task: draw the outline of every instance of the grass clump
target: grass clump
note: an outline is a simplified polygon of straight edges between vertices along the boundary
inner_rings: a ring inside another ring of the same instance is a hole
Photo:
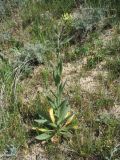
[[[19,147],[25,144],[26,139],[25,141],[26,134],[23,125],[23,121],[21,116],[19,112],[19,108],[21,105],[19,101],[19,97],[20,87],[17,82],[18,78],[16,73],[15,75],[15,71],[11,65],[7,62],[1,62],[0,75],[0,81],[1,95],[1,99],[0,104],[1,102],[0,115],[0,149],[1,151],[6,150],[7,150],[8,146],[10,147],[11,145],[16,149],[16,153],[15,154],[17,153]],[[11,152],[10,154],[12,154]]]
[[[118,145],[119,137],[119,120],[118,120],[113,117],[108,116],[110,115],[105,114],[99,115],[95,115],[94,113],[94,118],[92,114],[87,114],[88,117],[88,115],[91,117],[89,123],[86,121],[86,117],[83,116],[83,120],[81,121],[79,129],[77,130],[75,136],[74,134],[73,139],[70,145],[79,155],[80,157],[89,158],[96,158],[103,159],[106,157],[110,157],[111,152],[116,145],[116,139],[118,140],[117,143]],[[117,154],[115,155],[119,157],[118,152]]]
[[[103,109],[101,108],[105,109],[110,110],[110,108],[114,106],[114,102],[113,99],[107,98],[102,97],[104,98],[102,98],[101,96],[101,98],[96,100],[94,106],[95,104],[96,108],[98,108]]]
[[[120,39],[118,35],[116,35],[112,37],[112,38],[108,43],[105,49],[105,54],[107,55],[114,56],[119,55],[120,49],[119,45],[120,47]]]
[[[108,61],[107,60],[106,68],[108,69],[109,73],[109,78],[112,80],[116,79],[120,77],[120,58],[119,57]]]
[[[103,62],[103,58],[104,56],[100,54],[97,54],[97,55],[90,57],[87,59],[87,66],[86,64],[87,69],[91,69],[96,67],[96,65],[100,63],[102,60]]]

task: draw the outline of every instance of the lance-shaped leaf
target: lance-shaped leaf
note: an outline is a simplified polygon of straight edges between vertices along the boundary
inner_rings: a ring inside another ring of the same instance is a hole
[[[55,79],[55,84],[57,87],[60,82],[61,78],[59,74],[56,74]]]
[[[47,96],[48,101],[51,107],[54,108],[55,108],[55,106],[54,102],[51,98]]]
[[[42,133],[44,134],[39,134],[41,135],[34,137],[38,140],[47,140],[51,138],[51,135],[46,133]]]
[[[59,106],[60,107],[66,106],[67,107],[68,106],[68,102],[65,100],[63,100]],[[60,111],[60,110],[59,109],[59,111]]]
[[[32,129],[37,131],[44,132],[49,132],[49,130],[45,128],[43,128],[33,127]]]
[[[54,112],[53,108],[50,108],[49,110],[49,114],[52,122],[55,123],[55,119]]]
[[[48,125],[54,128],[57,128],[57,125],[53,123],[49,123]]]
[[[43,124],[47,122],[46,118],[45,120],[40,119],[42,120],[33,120],[36,122],[40,124]]]
[[[63,64],[62,66],[62,61],[61,58],[58,64],[58,68],[60,76],[62,73],[62,68]]]
[[[59,117],[58,124],[60,124],[65,118],[67,114],[70,110],[70,107],[65,105],[62,105],[59,109]]]
[[[53,95],[56,99],[57,98],[56,94],[51,90],[50,91]]]
[[[75,116],[74,113],[67,121],[65,125],[66,126],[70,124],[73,120]]]
[[[66,80],[63,85],[61,82],[58,89],[59,89],[59,96],[61,96],[63,92],[64,86],[65,88]]]

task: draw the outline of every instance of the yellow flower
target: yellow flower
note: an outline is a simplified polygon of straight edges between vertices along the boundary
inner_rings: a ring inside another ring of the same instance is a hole
[[[53,109],[54,108],[50,108],[49,110],[49,114],[51,119],[53,123],[55,123],[55,119]]]
[[[72,19],[72,15],[67,13],[64,13],[62,17],[63,20],[66,21],[71,21]]]

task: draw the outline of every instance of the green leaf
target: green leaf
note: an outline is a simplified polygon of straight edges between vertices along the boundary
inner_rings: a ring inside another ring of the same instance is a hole
[[[48,101],[52,102],[53,104],[53,100],[49,97],[47,96]]]
[[[74,36],[71,36],[69,39],[68,37],[64,39],[61,43],[61,45],[63,45],[67,43],[70,43],[68,42],[74,38]]]
[[[53,91],[51,89],[50,91],[53,95],[56,99],[57,97]]]
[[[66,106],[67,108],[68,104],[67,106],[67,101],[65,100],[63,100],[59,106],[60,107]]]
[[[60,124],[65,118],[70,109],[70,107],[65,105],[64,105],[60,107],[59,110],[59,119],[58,124]]]
[[[62,68],[63,64],[62,66],[62,61],[61,58],[58,64],[59,73],[61,76],[62,72]]]
[[[54,108],[55,108],[55,106],[54,102],[51,98],[47,96],[48,101],[51,107]]]
[[[61,96],[66,83],[66,80],[63,84],[61,83],[60,82],[59,89],[59,96]]]
[[[50,101],[49,102],[50,106],[53,108],[57,107],[55,105],[55,104]]]
[[[60,84],[58,90],[59,88],[59,96],[61,96],[63,91],[63,87],[62,83]]]
[[[59,85],[61,78],[58,68],[55,68],[54,72],[53,70],[53,76],[55,84],[57,87]]]
[[[55,85],[58,86],[58,84],[59,84],[61,79],[59,74],[56,74],[55,79]]]
[[[52,123],[47,124],[54,128],[57,128],[57,125]]]
[[[36,122],[40,124],[43,124],[47,122],[47,120],[33,120]]]
[[[44,133],[40,135],[35,137],[37,140],[47,140],[51,138],[51,135],[49,134]]]

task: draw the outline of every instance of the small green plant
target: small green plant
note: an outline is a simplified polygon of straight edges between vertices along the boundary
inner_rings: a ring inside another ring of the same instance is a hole
[[[111,157],[112,157],[111,159],[109,160],[113,160],[113,153],[116,158],[118,157],[118,148],[115,149],[116,153],[116,155],[115,156],[113,147],[117,144],[115,143],[119,143],[119,120],[114,117],[107,114],[95,114],[95,112],[93,116],[93,111],[90,113],[89,114],[90,110],[86,111],[86,110],[82,112],[86,112],[83,114],[87,114],[87,118],[88,117],[92,119],[88,121],[86,117],[83,117],[83,119],[80,123],[79,129],[76,131],[70,143],[70,147],[78,153],[80,157],[85,157],[86,159],[90,157],[94,158],[92,159],[98,159],[96,158],[102,159],[106,159],[106,157]]]
[[[87,68],[90,69],[94,68],[95,66],[103,60],[103,55],[102,54],[98,54],[94,56],[93,56],[89,58],[88,57],[87,64]]]
[[[108,43],[105,50],[106,55],[110,55],[113,56],[116,55],[114,56],[119,55],[120,49],[119,45],[120,47],[120,40],[119,36],[114,35],[116,36],[112,37],[112,38]]]
[[[119,156],[120,150],[120,144],[117,145],[112,149],[110,154],[110,158],[105,158],[108,160],[113,160],[113,158],[117,158],[115,159],[118,160],[117,157]]]
[[[70,107],[67,100],[63,99],[62,96],[66,82],[62,83],[61,77],[62,75],[62,60],[59,58],[56,66],[53,72],[53,77],[55,84],[56,90],[54,93],[51,89],[51,92],[53,96],[53,98],[52,98],[48,96],[46,97],[48,101],[49,105],[48,112],[48,116],[43,116],[42,117],[43,113],[40,114],[41,119],[34,120],[39,124],[39,127],[34,127],[32,128],[38,132],[38,137],[37,135],[36,139],[41,140],[50,140],[50,138],[52,142],[59,142],[60,138],[63,137],[69,136],[70,131],[76,128],[77,128],[77,119],[75,118],[75,114],[71,112]]]
[[[108,69],[109,73],[109,78],[112,80],[116,79],[120,77],[120,59],[118,56],[117,58],[110,60],[107,62],[106,67]]]
[[[104,108],[109,110],[113,105],[114,107],[114,100],[109,98],[101,97],[101,98],[96,100],[94,104],[96,108],[100,108],[103,109],[101,108],[105,109]]]

